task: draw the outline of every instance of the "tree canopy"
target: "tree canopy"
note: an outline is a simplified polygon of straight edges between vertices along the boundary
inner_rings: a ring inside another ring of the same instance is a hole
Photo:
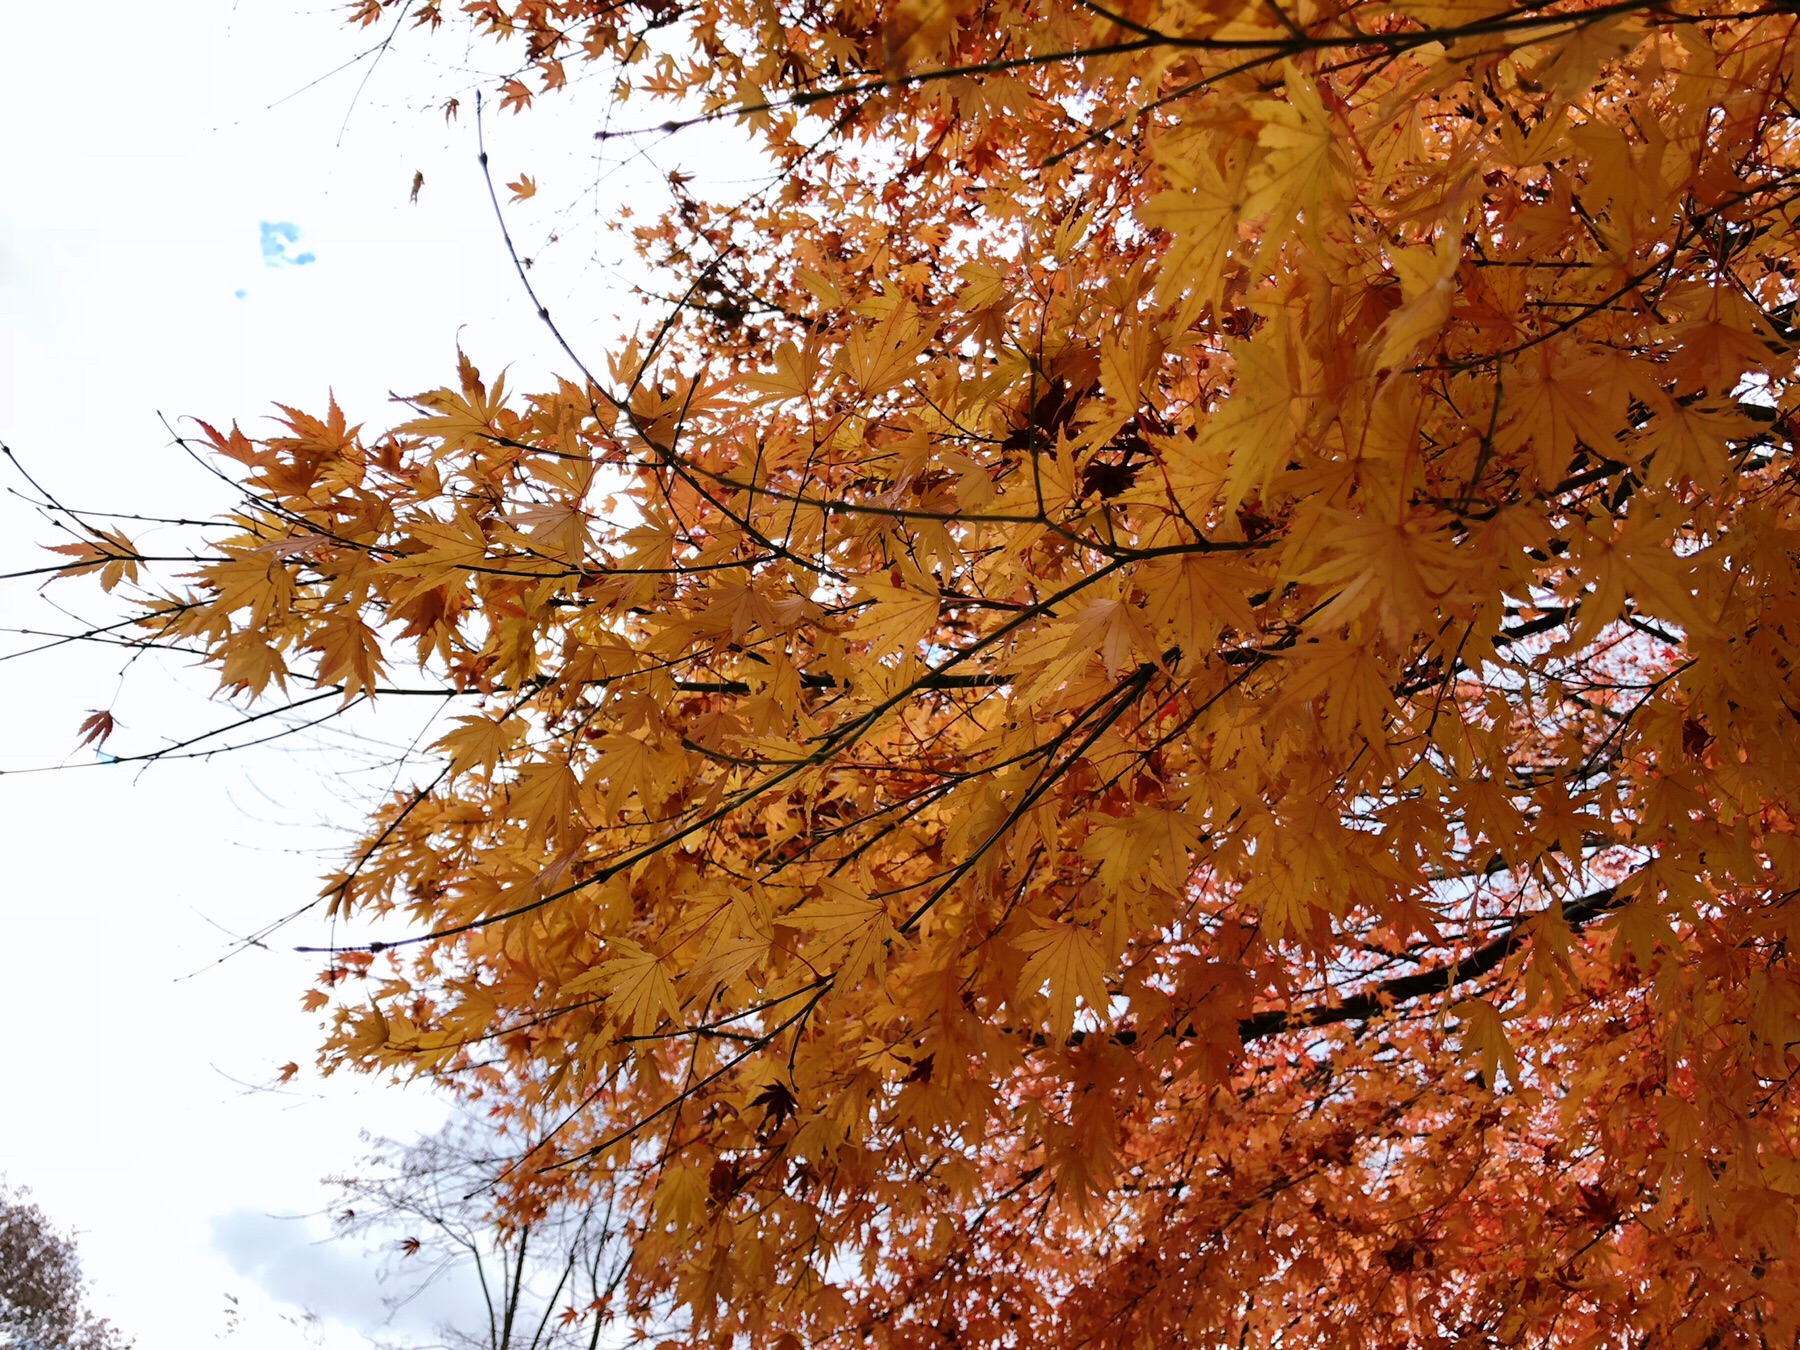
[[[1800,34],[1786,0],[467,0],[361,0],[354,18],[490,37],[519,63],[487,118],[576,99],[612,139],[726,122],[752,139],[768,181],[732,200],[684,184],[635,238],[674,298],[653,325],[601,352],[568,345],[562,381],[520,394],[473,363],[382,428],[289,408],[270,436],[205,424],[195,439],[242,487],[234,512],[153,553],[96,516],[61,559],[130,604],[130,641],[196,653],[246,715],[438,698],[450,727],[327,882],[323,903],[382,939],[331,953],[307,1004],[328,1018],[323,1064],[442,1080],[490,1109],[520,1143],[492,1196],[503,1224],[578,1202],[627,1215],[631,1257],[613,1292],[570,1313],[665,1328],[697,1346],[1791,1345],[1800,1331],[1800,905],[1800,503],[1793,444]],[[539,295],[518,254],[524,299],[552,326],[573,297]]]
[[[130,1350],[131,1341],[85,1307],[85,1286],[74,1241],[57,1230],[26,1190],[9,1188],[0,1182],[0,1347],[4,1350]]]

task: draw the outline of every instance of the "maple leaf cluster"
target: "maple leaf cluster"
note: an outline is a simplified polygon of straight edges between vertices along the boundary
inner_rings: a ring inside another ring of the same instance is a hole
[[[455,1083],[522,1140],[500,1210],[603,1199],[632,1217],[632,1258],[610,1314],[710,1345],[1790,1345],[1800,1330],[1800,971],[1800,505],[1793,446],[1800,42],[1791,9],[1733,0],[1518,5],[1483,0],[759,1],[474,0],[464,16],[520,56],[510,107],[564,86],[572,62],[748,130],[772,169],[767,189],[729,205],[688,194],[636,237],[687,298],[603,363],[577,351],[557,388],[517,396],[472,365],[378,433],[289,409],[279,436],[205,429],[246,502],[163,590],[124,535],[95,533],[68,564],[135,598],[144,640],[200,652],[233,696],[361,701],[404,690],[454,705],[434,767],[380,808],[325,893],[335,914],[389,919],[399,940],[335,955],[311,1006],[330,1010],[325,1062]]]

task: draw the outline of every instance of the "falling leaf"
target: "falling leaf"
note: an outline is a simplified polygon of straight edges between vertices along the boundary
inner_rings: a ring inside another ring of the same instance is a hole
[[[82,746],[93,745],[102,746],[115,729],[116,724],[113,714],[109,711],[93,711],[83,720],[78,729],[81,738],[78,744]]]

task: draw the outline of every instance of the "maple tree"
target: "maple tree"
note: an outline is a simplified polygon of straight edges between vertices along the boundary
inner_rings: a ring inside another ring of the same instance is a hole
[[[678,298],[603,361],[572,346],[556,387],[516,395],[470,362],[385,429],[285,408],[277,435],[205,427],[200,442],[238,477],[243,504],[183,555],[84,515],[60,565],[131,599],[134,641],[198,653],[250,715],[440,698],[454,719],[431,766],[374,812],[322,901],[385,936],[332,954],[308,1005],[329,1017],[324,1063],[450,1082],[523,1141],[492,1193],[499,1222],[601,1202],[629,1217],[630,1264],[603,1312],[711,1345],[1792,1345],[1800,1331],[1800,981],[1789,946],[1800,934],[1800,507],[1793,448],[1800,41],[1792,5],[1758,0],[1119,0],[789,0],[474,0],[403,7],[427,29],[473,24],[521,62],[501,101],[516,113],[590,69],[626,111],[645,95],[675,102],[661,135],[720,121],[753,138],[769,181],[732,201],[674,182],[674,204],[635,236]],[[358,21],[401,17],[396,0],[362,0]]]

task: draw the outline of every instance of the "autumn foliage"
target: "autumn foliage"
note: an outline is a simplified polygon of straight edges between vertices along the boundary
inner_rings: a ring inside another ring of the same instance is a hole
[[[0,1346],[8,1350],[132,1350],[133,1341],[87,1309],[87,1291],[74,1241],[56,1228],[24,1189],[13,1189],[0,1180]]]
[[[610,116],[735,126],[765,157],[765,189],[721,202],[684,186],[637,243],[681,300],[607,354],[573,349],[557,387],[517,394],[470,363],[382,430],[288,409],[278,435],[204,429],[245,496],[180,562],[154,563],[98,520],[65,560],[130,599],[141,640],[196,652],[244,706],[432,697],[450,705],[435,760],[375,812],[324,899],[383,940],[333,954],[310,1006],[329,1012],[325,1064],[449,1081],[509,1125],[522,1156],[494,1192],[503,1220],[586,1199],[625,1214],[632,1257],[611,1300],[572,1310],[710,1346],[1794,1346],[1800,1320],[1800,492],[1792,439],[1800,235],[1800,32],[1792,5],[1751,0],[1120,0],[565,0],[414,5],[421,24],[488,34],[521,62],[503,102],[635,96]],[[392,21],[396,0],[362,0],[358,19]]]

